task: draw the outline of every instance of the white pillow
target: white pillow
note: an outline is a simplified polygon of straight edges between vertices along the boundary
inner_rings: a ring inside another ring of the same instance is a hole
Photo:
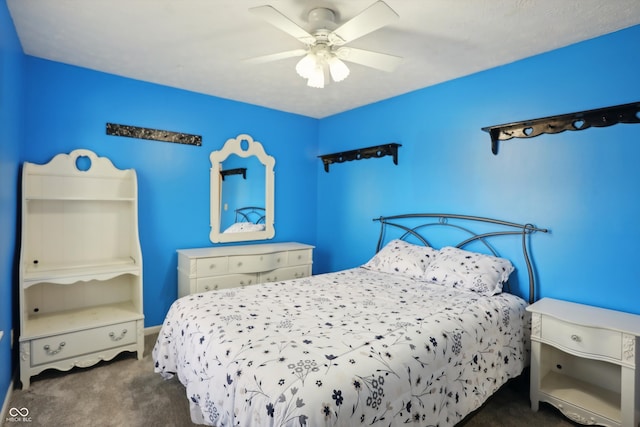
[[[261,231],[265,230],[265,224],[256,224],[249,222],[239,222],[233,224],[222,232],[225,233],[246,232],[257,231]]]
[[[438,251],[429,247],[416,245],[397,239],[391,241],[383,248],[369,261],[362,266],[371,270],[402,275],[418,279],[424,280],[424,275],[427,267],[434,259]]]
[[[428,267],[425,273],[425,279],[440,284],[470,290],[488,296],[501,293],[503,284],[507,281],[514,268],[510,261],[505,259],[464,250],[452,247],[444,247],[438,253],[435,259]]]

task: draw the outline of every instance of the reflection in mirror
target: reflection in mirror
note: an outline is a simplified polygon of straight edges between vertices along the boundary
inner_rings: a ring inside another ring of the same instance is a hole
[[[235,138],[229,139],[221,150],[212,152],[210,158],[212,164],[210,177],[211,189],[211,229],[210,240],[215,243],[268,239],[274,237],[274,177],[273,168],[276,160],[266,154],[261,144],[245,133]]]
[[[221,199],[221,225],[220,230],[224,232],[230,232],[235,229],[242,229],[259,231],[264,228],[265,202],[265,166],[254,156],[247,158],[242,158],[235,154],[231,154],[222,164]],[[224,171],[233,171],[239,169],[244,172],[226,175]],[[250,227],[246,224],[257,224],[259,227]]]

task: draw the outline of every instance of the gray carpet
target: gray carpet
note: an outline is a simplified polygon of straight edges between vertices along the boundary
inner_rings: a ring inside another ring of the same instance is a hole
[[[145,336],[145,356],[140,362],[133,354],[124,354],[108,362],[102,362],[92,368],[75,368],[68,372],[47,371],[33,378],[29,390],[14,390],[9,408],[28,408],[30,422],[2,420],[4,427],[28,426],[94,426],[99,427],[118,426],[191,426],[188,402],[184,388],[176,378],[166,381],[153,372],[153,364],[151,353],[157,335]],[[528,384],[524,377],[506,385],[497,393],[478,411],[459,424],[466,427],[501,426],[515,427],[528,426],[570,427],[575,425],[564,418],[553,408],[543,403],[536,414],[529,409]]]

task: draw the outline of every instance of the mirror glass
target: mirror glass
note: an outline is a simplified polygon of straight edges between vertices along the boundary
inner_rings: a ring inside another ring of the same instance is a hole
[[[210,240],[215,243],[270,239],[275,233],[273,223],[274,214],[273,210],[274,178],[273,168],[275,163],[273,157],[267,155],[262,145],[246,133],[235,138],[229,139],[221,150],[212,152],[210,156],[211,164],[211,227]]]

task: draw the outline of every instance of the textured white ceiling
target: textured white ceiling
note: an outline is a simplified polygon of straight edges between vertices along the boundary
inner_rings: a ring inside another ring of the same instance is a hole
[[[338,23],[351,19],[376,0],[225,0],[6,0],[24,52],[33,56],[132,78],[313,117],[320,118],[592,38],[640,23],[640,0],[384,0],[400,17],[398,22],[351,42],[350,46],[401,56],[404,60],[392,74],[349,63],[351,74],[346,80],[318,89],[310,88],[295,72],[297,57],[261,65],[246,65],[242,59],[304,47],[298,41],[248,12],[249,7],[270,4],[304,28],[309,10],[315,7],[328,7],[336,11]]]

